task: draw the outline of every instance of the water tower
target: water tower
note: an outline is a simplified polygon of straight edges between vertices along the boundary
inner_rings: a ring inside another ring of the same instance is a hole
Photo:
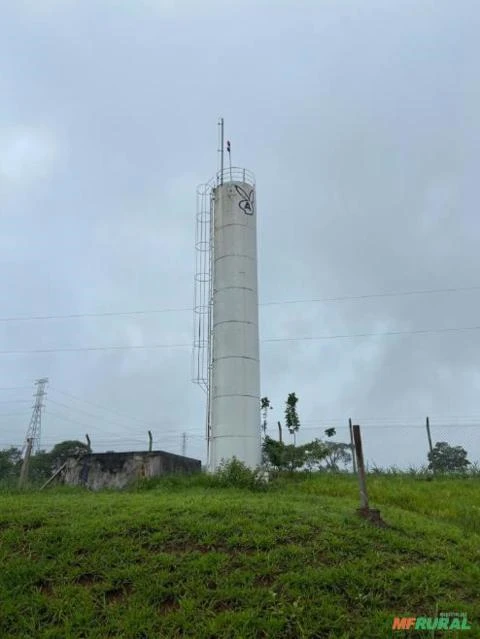
[[[226,142],[229,166],[224,167],[224,146],[223,119],[219,121],[220,136],[220,168],[215,177],[197,189],[196,260],[194,313],[193,381],[201,385],[206,392],[206,428],[208,468],[213,473],[221,462],[235,457],[252,469],[261,463],[259,337],[258,312],[256,217],[256,192],[254,175],[246,169],[231,166],[230,142]]]

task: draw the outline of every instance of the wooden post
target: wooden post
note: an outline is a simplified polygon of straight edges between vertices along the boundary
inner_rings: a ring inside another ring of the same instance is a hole
[[[280,421],[278,421],[277,424],[278,424],[279,434],[279,440],[281,444],[282,442],[282,429]]]
[[[67,465],[67,463],[65,462],[45,483],[41,486],[40,490],[43,490],[46,486],[50,484],[50,482],[54,479],[64,470]]]
[[[353,425],[353,432],[355,451],[357,458],[358,476],[359,480],[360,496],[361,509],[368,511],[369,507],[364,464],[362,444],[360,430],[360,425]]]
[[[379,510],[370,508],[368,498],[366,483],[366,475],[364,462],[362,445],[360,429],[359,425],[352,425],[357,464],[360,494],[360,507],[357,512],[362,517],[369,520],[372,523],[380,527],[386,527],[387,525],[381,518]]]
[[[432,440],[431,438],[430,427],[429,417],[427,415],[426,420],[426,427],[428,440],[430,453],[433,451]]]
[[[152,452],[153,444],[153,437],[151,432],[149,429],[148,433],[149,439],[149,452]]]
[[[356,474],[357,470],[356,455],[354,441],[353,436],[353,432],[352,421],[350,417],[349,419],[349,428],[350,440],[352,459],[352,465],[353,473]]]
[[[33,445],[33,439],[28,437],[27,441],[27,445],[21,469],[18,487],[21,488],[23,487],[28,479],[28,472],[29,462]]]
[[[87,443],[88,449],[88,453],[91,453],[91,442],[90,438],[88,434],[85,435],[85,436]]]

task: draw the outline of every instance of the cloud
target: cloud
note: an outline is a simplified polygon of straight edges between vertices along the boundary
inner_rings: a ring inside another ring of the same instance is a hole
[[[307,299],[477,285],[479,221],[476,211],[477,160],[480,140],[480,91],[477,76],[479,9],[475,3],[403,2],[336,0],[272,3],[160,2],[12,2],[3,13],[0,28],[0,83],[5,98],[0,107],[1,315],[186,308],[193,298],[195,188],[217,170],[217,116],[224,115],[234,163],[254,171],[257,179],[260,301]],[[364,419],[366,456],[378,463],[421,463],[425,458],[424,417],[431,411],[435,436],[458,441],[480,457],[475,428],[447,429],[449,415],[475,416],[478,393],[476,366],[480,354],[475,331],[441,334],[262,343],[262,392],[273,400],[272,420],[281,419],[287,393],[296,391],[307,434],[321,436],[324,419],[335,418],[345,439],[347,418]],[[180,446],[183,430],[192,434],[190,450],[204,456],[204,395],[190,381],[190,354],[184,350],[161,350],[39,355],[0,359],[0,386],[48,374],[55,385],[78,396],[157,425],[159,447],[164,427],[165,445]],[[327,336],[480,324],[477,291],[265,306],[261,309],[261,337]],[[0,348],[182,342],[191,341],[192,313],[173,313],[2,324]],[[84,433],[85,427],[52,416],[44,425],[50,439]],[[68,407],[56,411],[101,432],[101,422],[78,412],[82,404],[67,400]],[[409,431],[390,427],[396,418],[408,418]],[[140,432],[136,420],[125,420],[134,435]],[[119,435],[115,447],[133,445]]]
[[[0,180],[10,186],[26,188],[37,181],[48,178],[52,173],[59,158],[59,148],[58,143],[54,136],[49,132],[40,128],[24,126],[16,126],[0,128]]]

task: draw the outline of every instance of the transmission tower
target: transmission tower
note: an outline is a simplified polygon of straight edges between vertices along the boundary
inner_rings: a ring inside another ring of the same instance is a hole
[[[27,431],[24,448],[26,448],[30,438],[32,441],[32,447],[34,451],[38,453],[40,450],[41,428],[41,417],[42,409],[44,406],[43,399],[46,395],[45,391],[45,387],[48,382],[48,378],[42,378],[35,381],[36,391],[35,396],[35,402],[30,422]]]
[[[185,456],[186,454],[186,442],[187,436],[185,432],[184,432],[182,436],[182,455]]]

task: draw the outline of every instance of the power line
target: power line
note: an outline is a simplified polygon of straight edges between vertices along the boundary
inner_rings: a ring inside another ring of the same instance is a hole
[[[392,429],[403,429],[418,428],[424,430],[426,424],[367,424],[361,423],[362,430],[364,428]],[[430,425],[436,429],[453,428],[459,429],[466,428],[480,428],[480,423],[474,424],[447,424],[435,423]],[[321,430],[325,428],[325,426],[309,426],[302,429],[304,430]],[[348,428],[348,425],[335,426],[336,429],[344,428]],[[302,430],[301,426],[299,430]]]
[[[464,292],[480,290],[480,285],[479,286],[440,288],[434,289],[410,290],[406,291],[377,293],[349,296],[342,296],[318,298],[310,298],[287,300],[280,300],[261,303],[258,306],[265,306],[308,303],[323,303],[347,301],[356,301],[370,299],[434,294]],[[191,307],[176,307],[170,308],[142,310],[97,312],[64,314],[18,316],[0,317],[0,322],[43,321],[51,320],[89,318],[100,317],[132,316],[156,314],[186,312],[191,312],[195,309]]]
[[[4,413],[0,413],[0,417],[4,417],[18,415],[23,415],[30,414],[23,411],[17,411],[19,412]]]
[[[473,286],[471,287],[457,287],[434,289],[415,290],[395,292],[387,292],[353,296],[345,296],[318,298],[314,298],[291,300],[287,300],[267,302],[260,304],[260,306],[305,303],[320,303],[346,301],[352,301],[378,298],[395,297],[445,293],[462,292],[480,290],[480,286]]]
[[[130,416],[110,408],[105,407],[95,402],[89,401],[84,399],[65,391],[59,389],[53,386],[50,390],[63,395],[70,398],[92,406],[100,409],[107,412],[110,412],[128,421],[135,421],[147,428],[151,428],[151,425],[144,421],[136,417]]]
[[[480,330],[480,326],[472,326],[468,327],[436,328],[399,331],[391,331],[372,333],[341,334],[337,335],[315,336],[290,337],[268,338],[259,340],[264,343],[283,342],[316,341],[324,340],[347,339],[351,339],[367,337],[384,337],[429,334],[437,334],[463,332],[475,331]],[[37,349],[0,350],[0,355],[19,354],[43,354],[65,352],[112,351],[144,350],[163,349],[192,348],[192,343],[180,343],[176,344],[127,345],[109,346],[73,347]]]
[[[97,425],[86,423],[57,412],[53,412],[49,410],[45,414],[46,418],[52,417],[61,420],[70,422],[91,430],[96,430],[101,433],[105,432],[110,435],[116,440],[121,439],[126,437],[126,433],[118,435],[117,433],[103,429]],[[138,430],[139,426],[136,426],[136,431],[127,425],[107,421],[107,425],[121,426],[125,430],[134,435],[140,436],[141,434]],[[163,437],[180,436],[180,432],[175,429],[166,429],[162,427],[161,433],[157,431],[159,436]],[[67,408],[75,408],[54,401],[49,398],[49,404],[52,403],[63,406]],[[76,409],[96,419],[101,416],[94,415],[90,413]],[[189,436],[195,437],[195,434],[189,434]],[[155,431],[151,425],[151,429]]]
[[[428,334],[454,332],[475,331],[480,330],[480,326],[473,326],[469,327],[438,328],[428,329],[422,329],[403,331],[390,331],[375,333],[364,333],[322,336],[312,336],[285,338],[267,338],[260,341],[264,342],[272,342],[320,340],[342,339],[366,337],[381,337],[392,336],[411,335]]]
[[[29,354],[38,353],[40,354],[64,352],[76,352],[99,351],[114,351],[137,350],[159,349],[170,348],[191,348],[191,343],[186,343],[182,344],[167,344],[145,345],[103,346],[81,347],[51,348],[45,349],[1,350],[0,353],[4,355],[11,354]]]
[[[123,424],[119,422],[113,421],[107,417],[87,411],[77,407],[59,402],[50,398],[49,399],[49,404],[53,404],[65,408],[79,412],[91,417],[97,420],[102,420],[106,422],[111,425],[126,429],[130,428],[127,424]]]

